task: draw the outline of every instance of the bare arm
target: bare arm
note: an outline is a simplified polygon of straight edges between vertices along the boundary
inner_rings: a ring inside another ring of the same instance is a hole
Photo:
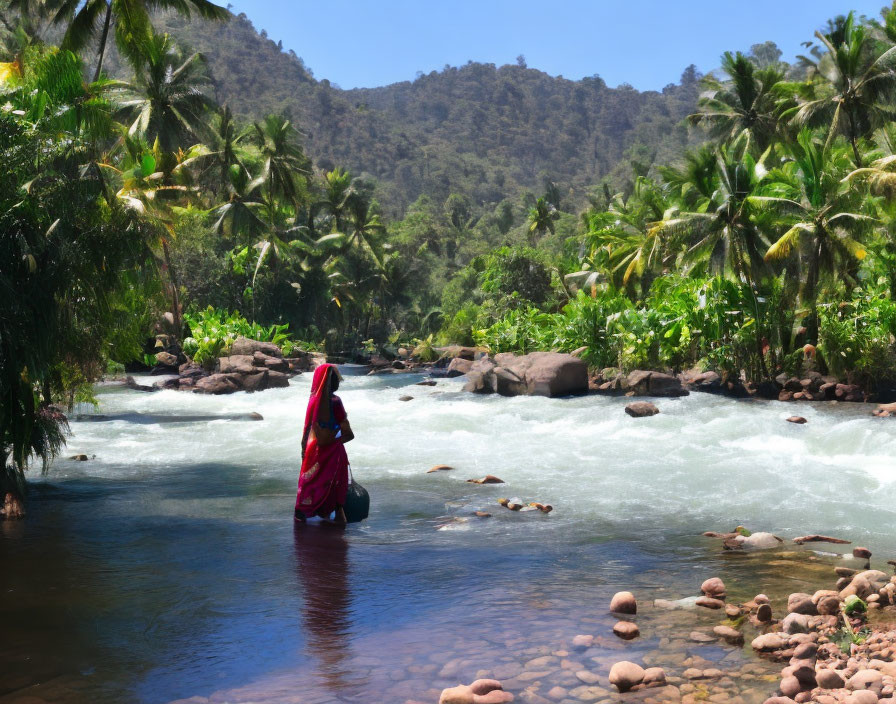
[[[342,434],[340,438],[343,444],[347,443],[354,439],[354,434],[349,423],[348,418],[340,424]]]

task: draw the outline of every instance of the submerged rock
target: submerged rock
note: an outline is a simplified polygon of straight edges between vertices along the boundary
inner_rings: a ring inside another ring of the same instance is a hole
[[[450,471],[454,469],[453,467],[443,464],[439,464],[441,465],[436,465],[429,469],[426,473],[432,473],[442,471]]]
[[[477,479],[468,479],[467,482],[472,483],[483,485],[484,484],[501,484],[506,483],[498,477],[491,475],[485,475],[487,476]]]
[[[618,621],[613,627],[613,633],[620,638],[624,640],[631,640],[638,637],[640,634],[637,624],[627,621]]]
[[[513,695],[504,691],[500,682],[496,680],[482,679],[474,681],[471,685],[463,685],[443,690],[439,699],[439,704],[502,704],[513,701]]]

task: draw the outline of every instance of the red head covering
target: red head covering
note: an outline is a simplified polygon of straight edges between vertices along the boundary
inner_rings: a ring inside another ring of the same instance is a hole
[[[304,427],[306,434],[312,425],[317,419],[319,408],[325,393],[329,392],[330,387],[329,383],[330,374],[338,374],[336,367],[328,362],[319,366],[315,369],[312,381],[311,393],[307,407],[306,412]]]

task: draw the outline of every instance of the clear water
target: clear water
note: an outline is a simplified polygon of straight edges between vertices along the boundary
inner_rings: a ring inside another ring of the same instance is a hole
[[[440,380],[435,387],[413,386],[420,376],[347,376],[340,392],[358,438],[347,447],[356,478],[372,493],[371,520],[343,531],[315,524],[296,530],[292,521],[300,428],[311,377],[297,377],[287,389],[214,398],[168,391],[151,394],[108,388],[100,392],[102,420],[76,420],[66,453],[96,456],[87,462],[58,459],[46,477],[33,476],[27,520],[0,525],[0,702],[166,702],[196,696],[193,701],[317,702],[436,701],[439,689],[485,674],[502,675],[517,692],[583,685],[558,665],[534,681],[516,671],[539,655],[568,651],[574,634],[598,635],[597,646],[572,658],[604,678],[612,661],[625,658],[658,661],[672,651],[743,666],[749,654],[686,642],[691,629],[719,624],[719,615],[651,610],[652,599],[689,597],[709,575],[723,576],[733,597],[745,600],[761,589],[781,594],[830,579],[830,566],[813,564],[810,552],[755,556],[726,554],[699,533],[742,525],[788,537],[815,532],[844,536],[888,559],[896,510],[896,436],[891,420],[871,418],[868,407],[740,402],[704,395],[657,402],[663,412],[654,418],[631,419],[622,412],[626,400],[592,396],[570,399],[476,397],[462,393],[457,380]],[[640,640],[625,644],[612,639],[606,603],[621,588],[635,591],[643,605]],[[553,504],[552,514],[513,513],[496,505],[499,496]],[[500,476],[507,484],[483,487],[464,481],[489,474]],[[810,420],[804,427],[784,422],[795,411]],[[425,473],[434,464],[451,464],[452,472]],[[251,411],[263,414],[264,421],[244,420]]]

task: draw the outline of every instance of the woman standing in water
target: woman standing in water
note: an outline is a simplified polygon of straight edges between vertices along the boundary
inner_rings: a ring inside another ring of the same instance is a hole
[[[335,522],[343,525],[347,522],[343,508],[348,488],[348,458],[343,444],[354,438],[343,404],[335,392],[338,388],[341,377],[336,367],[331,364],[323,364],[316,369],[313,377],[311,394],[306,412],[302,442],[302,463],[295,509],[295,519],[303,523],[310,516],[328,517],[335,512]]]

